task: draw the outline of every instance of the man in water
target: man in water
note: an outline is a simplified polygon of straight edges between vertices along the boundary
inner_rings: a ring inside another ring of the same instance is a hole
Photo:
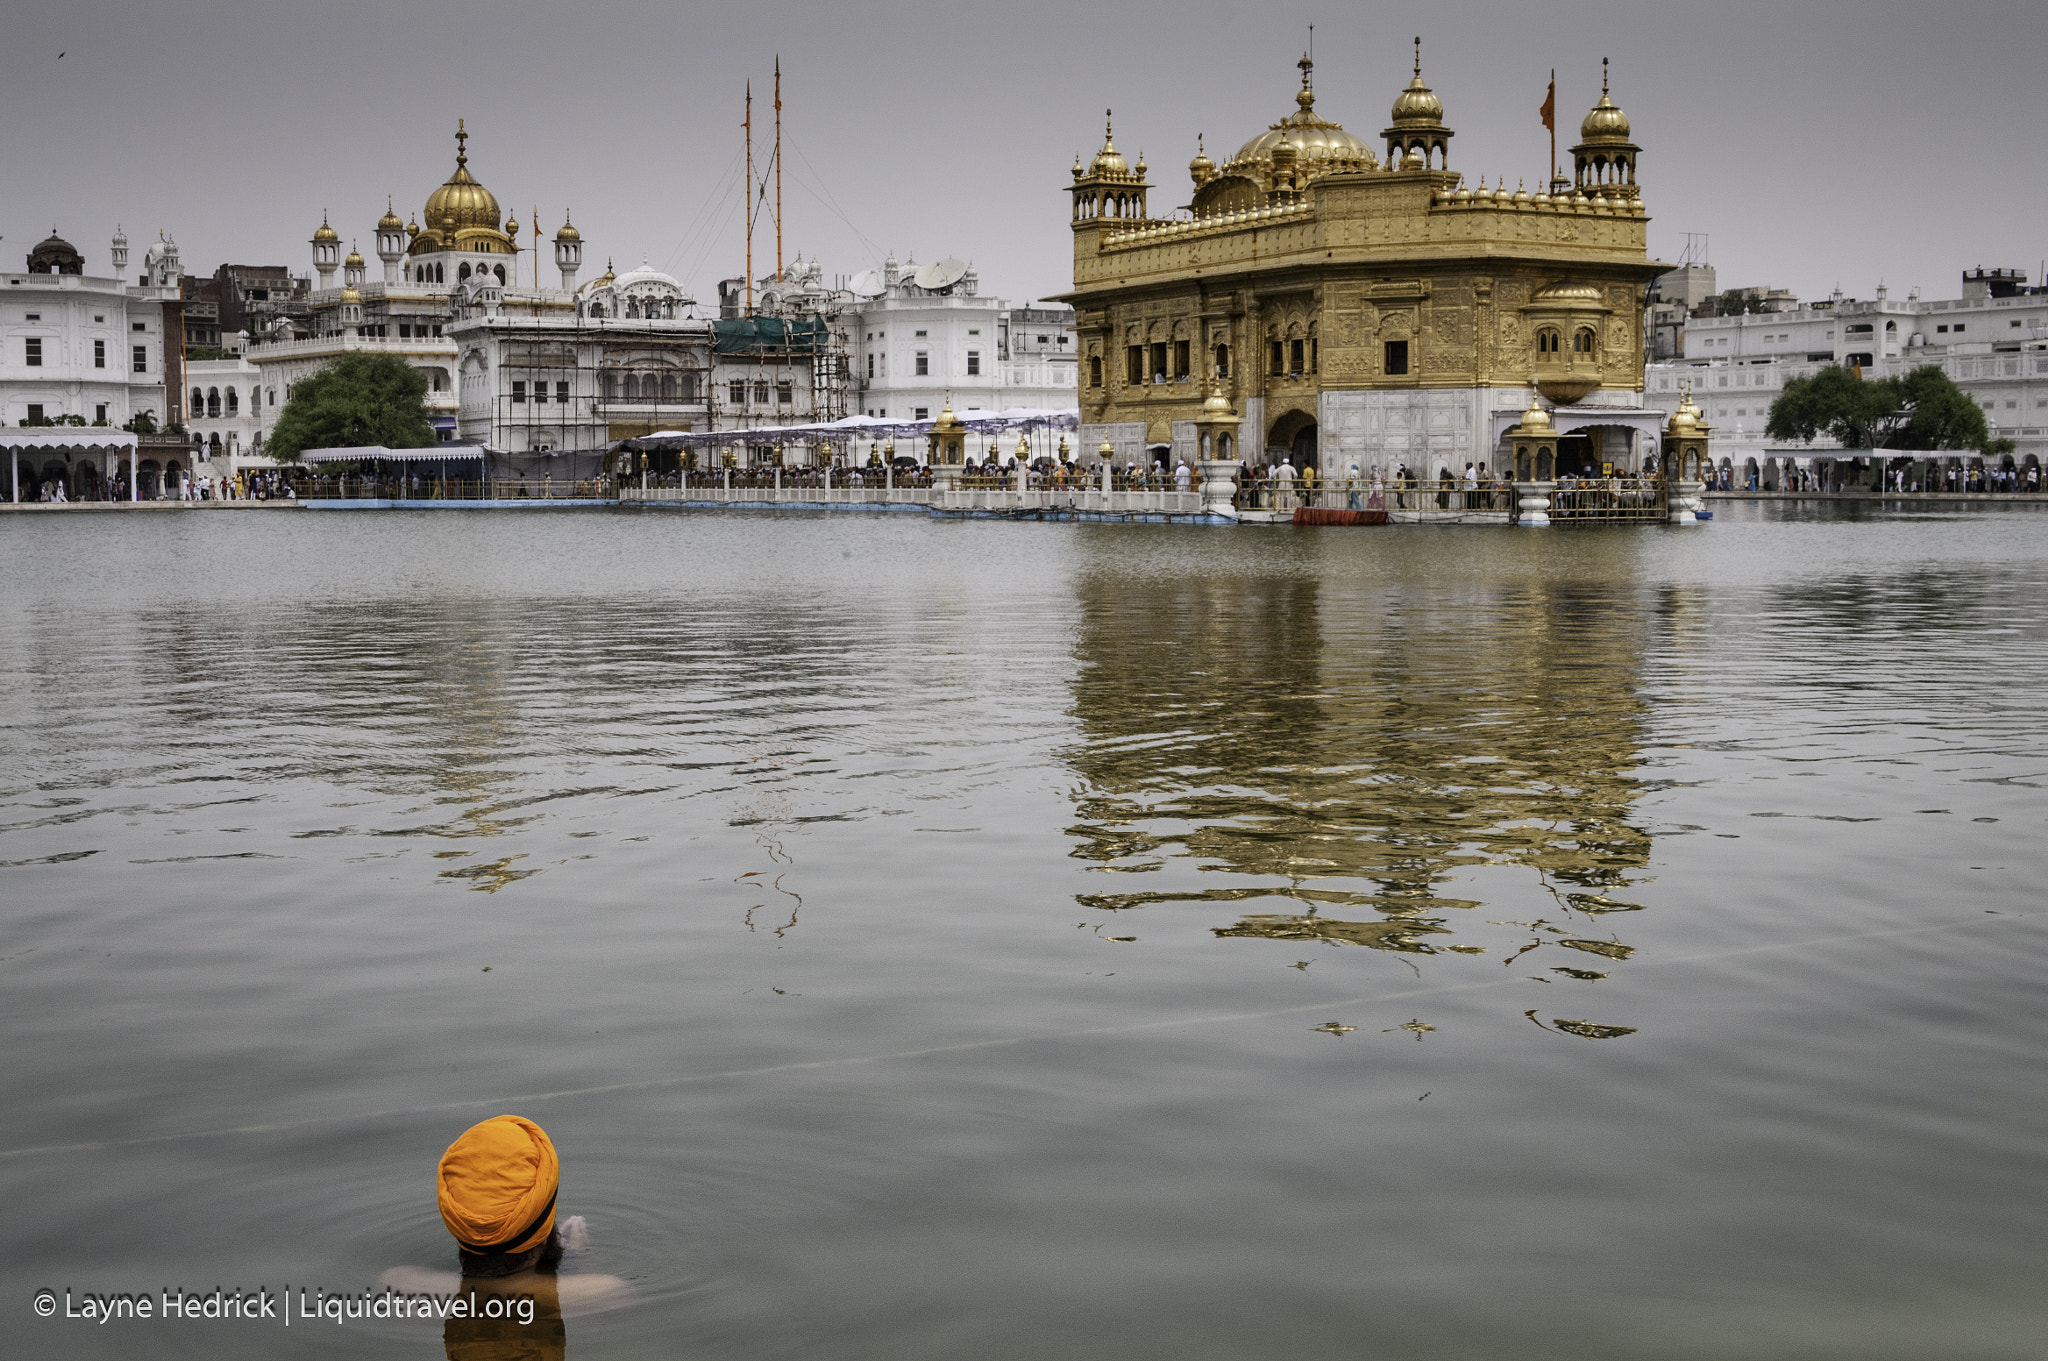
[[[484,1317],[448,1318],[444,1324],[444,1348],[450,1361],[509,1361],[513,1358],[559,1361],[565,1354],[564,1312],[598,1307],[624,1294],[624,1282],[614,1276],[557,1273],[565,1251],[579,1251],[588,1243],[584,1219],[575,1215],[556,1223],[560,1160],[550,1139],[537,1124],[518,1116],[500,1115],[467,1129],[442,1155],[437,1174],[437,1199],[442,1221],[456,1241],[461,1276],[408,1266],[385,1271],[381,1283],[403,1292],[474,1295]],[[507,1307],[492,1311],[485,1302],[502,1299]]]

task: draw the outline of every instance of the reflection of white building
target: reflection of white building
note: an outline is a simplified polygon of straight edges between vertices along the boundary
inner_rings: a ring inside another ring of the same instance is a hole
[[[1891,299],[1882,285],[1871,302],[1836,296],[1780,312],[1691,319],[1686,326],[1684,360],[1650,364],[1645,373],[1645,405],[1670,412],[1688,387],[1715,430],[1714,453],[1736,470],[1756,458],[1761,479],[1772,462],[1805,456],[1806,451],[1773,447],[1763,435],[1770,408],[1789,380],[1811,376],[1830,364],[1856,365],[1869,378],[1899,376],[1921,366],[1936,365],[1982,406],[1994,436],[2015,439],[2014,465],[2022,468],[2048,459],[2048,292],[2028,289],[2019,271],[1978,269],[1963,275],[1963,297],[1949,300]],[[1813,447],[1823,453],[1836,447],[1824,438]]]
[[[325,219],[310,240],[317,284],[308,297],[306,318],[275,317],[272,330],[254,337],[247,356],[262,372],[263,430],[274,426],[275,410],[267,399],[287,400],[292,386],[347,352],[366,351],[395,354],[427,375],[427,406],[443,439],[452,438],[458,425],[457,346],[446,330],[454,318],[454,293],[473,279],[497,288],[499,305],[510,304],[530,316],[569,316],[575,311],[573,292],[582,252],[580,233],[567,222],[553,235],[553,256],[561,287],[522,286],[518,220],[502,213],[494,196],[467,171],[466,132],[458,125],[456,169],[428,198],[418,221],[402,222],[391,207],[375,224],[373,239],[382,279],[370,283],[366,259],[352,246],[344,260],[340,235]],[[523,266],[529,279],[537,279],[537,260]]]

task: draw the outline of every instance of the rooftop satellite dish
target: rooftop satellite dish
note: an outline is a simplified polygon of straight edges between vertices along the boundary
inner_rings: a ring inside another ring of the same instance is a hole
[[[849,291],[858,296],[867,298],[878,297],[887,292],[881,271],[871,268],[860,272],[853,276],[848,285]]]
[[[919,288],[935,291],[951,288],[963,278],[969,266],[958,259],[947,258],[919,267],[912,279]]]

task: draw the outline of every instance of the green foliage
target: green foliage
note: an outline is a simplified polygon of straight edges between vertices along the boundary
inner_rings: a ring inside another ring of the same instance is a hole
[[[1771,440],[1806,443],[1825,433],[1846,448],[1872,448],[1889,430],[1890,421],[1899,404],[1895,380],[1863,381],[1853,369],[1831,364],[1809,378],[1789,380],[1771,407],[1765,430]]]
[[[222,347],[206,346],[188,346],[185,352],[185,358],[189,361],[225,360],[235,358],[234,353]]]
[[[345,355],[295,385],[264,450],[271,458],[294,462],[305,449],[380,445],[393,449],[425,447],[437,439],[424,405],[427,386],[425,375],[394,355],[356,352]]]
[[[1745,290],[1729,290],[1717,295],[1714,300],[1714,316],[1727,316],[1763,312],[1763,298]]]
[[[31,427],[84,426],[88,423],[82,415],[59,414],[54,416],[46,416],[37,419],[23,418],[17,424],[21,427]]]
[[[132,433],[143,434],[154,434],[157,430],[156,420],[150,411],[142,411],[134,415],[122,428]]]
[[[1893,446],[1916,449],[1977,449],[1988,453],[1989,430],[1981,407],[1937,367],[1927,366],[1915,369],[1897,381],[1900,405],[1911,410]]]
[[[1825,433],[1846,448],[1975,449],[1988,453],[2003,453],[1990,447],[1989,431],[1981,408],[1936,366],[1919,367],[1901,378],[1864,380],[1851,368],[1831,364],[1810,378],[1790,380],[1770,410],[1765,432],[1771,440],[1808,442]]]

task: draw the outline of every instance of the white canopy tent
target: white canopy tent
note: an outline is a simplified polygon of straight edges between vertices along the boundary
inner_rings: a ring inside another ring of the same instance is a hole
[[[487,451],[481,446],[436,444],[415,448],[393,449],[382,446],[334,447],[301,451],[299,461],[308,465],[370,461],[399,462],[426,462],[480,460],[487,458]]]
[[[853,415],[835,421],[803,425],[781,425],[719,431],[662,431],[620,442],[617,448],[634,452],[761,444],[810,444],[899,437],[921,439],[928,436],[936,422],[930,419],[908,421]],[[1073,430],[1079,427],[1079,411],[1074,409],[1015,408],[993,413],[957,414],[962,428],[972,433],[990,435],[1014,431],[1049,429]]]
[[[129,488],[131,501],[138,499],[139,478],[138,473],[139,439],[133,432],[95,427],[19,427],[12,429],[0,428],[0,446],[8,449],[10,469],[10,495],[13,502],[20,503],[20,455],[24,450],[52,449],[115,452],[126,450],[130,465]]]

